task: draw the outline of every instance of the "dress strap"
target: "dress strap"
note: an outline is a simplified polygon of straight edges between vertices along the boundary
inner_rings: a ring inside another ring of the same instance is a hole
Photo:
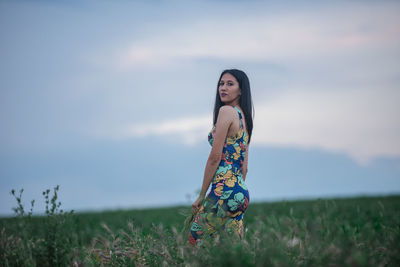
[[[237,107],[232,105],[232,107],[238,111],[239,115],[240,127],[243,128],[242,121],[242,115],[240,111]]]

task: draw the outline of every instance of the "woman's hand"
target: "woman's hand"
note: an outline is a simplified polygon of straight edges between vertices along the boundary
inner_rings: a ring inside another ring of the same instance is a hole
[[[192,212],[193,214],[197,213],[198,209],[199,210],[203,197],[199,196],[196,201],[192,204]]]

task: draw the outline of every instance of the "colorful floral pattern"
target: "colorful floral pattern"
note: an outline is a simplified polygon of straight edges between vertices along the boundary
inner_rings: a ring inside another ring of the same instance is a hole
[[[249,201],[249,193],[242,176],[242,171],[248,139],[242,123],[242,115],[240,111],[236,106],[231,106],[238,111],[240,122],[240,127],[238,132],[235,136],[226,138],[220,163],[213,178],[211,189],[199,211],[191,225],[188,242],[193,245],[202,240],[200,238],[206,230],[211,236],[219,232],[217,231],[225,230],[229,233],[236,233],[241,237],[243,234],[243,215],[247,208]],[[215,134],[215,125],[208,135],[208,141],[212,147]]]

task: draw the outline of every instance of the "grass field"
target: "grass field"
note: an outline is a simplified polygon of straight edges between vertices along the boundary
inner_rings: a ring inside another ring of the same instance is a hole
[[[0,246],[0,266],[175,266],[400,266],[400,196],[347,198],[343,199],[322,199],[302,201],[285,201],[265,203],[250,203],[244,218],[245,230],[244,240],[238,240],[233,236],[226,236],[222,234],[219,240],[205,238],[202,246],[192,248],[186,244],[187,233],[183,231],[185,220],[190,213],[189,207],[178,207],[137,210],[124,210],[84,213],[65,212],[61,210],[61,203],[57,202],[57,187],[52,194],[50,190],[44,192],[47,209],[45,216],[35,216],[21,206],[21,195],[14,193],[17,201],[14,218],[0,218],[1,239]]]

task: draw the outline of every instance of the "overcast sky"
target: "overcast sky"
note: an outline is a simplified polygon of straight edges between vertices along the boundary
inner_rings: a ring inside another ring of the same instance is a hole
[[[212,112],[217,81],[221,71],[227,68],[240,68],[249,75],[255,110],[254,127],[249,159],[248,187],[251,201],[340,196],[373,195],[400,193],[400,15],[400,3],[394,1],[184,1],[0,1],[0,214],[11,214],[15,202],[9,193],[11,189],[24,189],[23,201],[37,200],[37,212],[43,210],[41,191],[59,185],[63,208],[81,210],[159,206],[189,204],[200,187],[210,147],[207,141],[207,135],[212,126]]]

